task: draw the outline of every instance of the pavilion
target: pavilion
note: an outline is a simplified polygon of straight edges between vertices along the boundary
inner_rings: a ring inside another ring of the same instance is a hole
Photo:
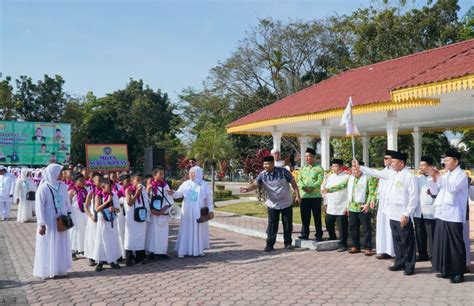
[[[329,147],[331,137],[345,137],[345,128],[339,125],[340,119],[349,98],[352,96],[354,121],[361,133],[364,163],[369,164],[369,141],[371,136],[387,134],[387,148],[397,150],[397,137],[399,133],[411,133],[414,141],[414,157],[416,170],[421,156],[421,141],[423,132],[474,128],[474,39],[473,39],[346,71],[291,95],[255,112],[230,123],[227,127],[227,132],[231,134],[269,135],[273,136],[273,147],[280,149],[282,135],[298,137],[302,156],[312,137],[321,138],[321,163],[324,169],[329,169],[330,154]]]

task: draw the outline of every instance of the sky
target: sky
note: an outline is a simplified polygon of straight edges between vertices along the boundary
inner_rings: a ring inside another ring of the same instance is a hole
[[[64,90],[74,96],[85,95],[89,90],[99,97],[124,87],[130,78],[141,79],[152,88],[167,93],[175,101],[182,90],[189,87],[200,88],[210,69],[229,57],[247,31],[251,31],[262,17],[285,21],[298,19],[307,20],[324,18],[333,15],[349,14],[361,7],[366,7],[375,2],[368,0],[171,0],[166,1],[136,0],[0,0],[0,71],[3,77],[10,76],[14,79],[22,75],[30,76],[35,80],[42,79],[44,74],[52,75],[59,74],[66,80]],[[460,17],[473,5],[473,0],[460,0]]]

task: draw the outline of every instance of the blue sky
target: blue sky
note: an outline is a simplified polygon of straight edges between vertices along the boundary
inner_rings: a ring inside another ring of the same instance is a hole
[[[298,0],[213,0],[136,1],[110,0],[31,0],[0,0],[0,70],[4,77],[9,75],[15,78],[21,75],[31,76],[35,80],[42,78],[43,74],[61,74],[66,81],[65,90],[74,95],[82,95],[91,90],[99,97],[124,87],[129,78],[142,79],[154,89],[161,89],[175,99],[182,89],[189,87],[200,88],[210,69],[230,56],[241,38],[257,24],[259,18],[271,17],[278,20],[323,18],[335,14],[349,14],[358,8],[370,5],[370,0],[333,0],[329,1],[315,0],[302,1]],[[461,17],[472,4],[472,0],[460,0]]]

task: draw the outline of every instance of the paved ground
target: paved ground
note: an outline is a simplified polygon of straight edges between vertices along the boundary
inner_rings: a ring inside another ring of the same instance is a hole
[[[34,244],[36,224],[32,223],[21,224],[13,221],[0,222],[0,234],[7,247],[0,240],[0,304],[9,304],[26,302],[30,304],[60,304],[97,305],[140,304],[180,305],[225,304],[257,305],[266,304],[393,304],[417,304],[421,305],[438,304],[471,305],[474,300],[474,274],[466,275],[466,283],[451,286],[447,281],[434,277],[427,262],[417,265],[417,274],[407,278],[399,272],[391,272],[386,269],[391,265],[391,261],[381,261],[358,254],[352,255],[333,252],[319,252],[303,250],[293,251],[284,251],[281,244],[276,245],[279,249],[272,253],[265,253],[261,251],[264,246],[263,240],[242,235],[216,228],[211,229],[212,248],[207,252],[205,257],[178,259],[174,253],[169,261],[152,263],[112,271],[108,269],[100,273],[94,272],[83,259],[74,262],[74,267],[68,278],[44,281],[31,277],[34,254]],[[172,226],[170,250],[175,241],[177,226],[176,222]],[[7,287],[10,283],[16,288]]]

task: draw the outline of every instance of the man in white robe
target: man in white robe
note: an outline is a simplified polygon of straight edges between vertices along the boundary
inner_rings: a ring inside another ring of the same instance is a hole
[[[71,250],[69,236],[67,231],[58,232],[56,220],[57,216],[71,214],[71,204],[66,185],[58,180],[60,176],[63,166],[56,164],[51,164],[43,171],[43,179],[37,190],[35,203],[36,207],[37,225],[36,243],[33,275],[44,279],[59,276],[66,276],[68,270],[72,268],[72,263]]]
[[[432,168],[429,173],[432,178],[427,184],[432,194],[436,195],[435,206],[435,214],[436,222],[434,239],[433,244],[433,269],[439,273],[437,277],[449,278],[451,283],[460,283],[464,281],[464,274],[466,267],[466,250],[463,231],[466,220],[468,193],[468,179],[466,173],[459,167],[461,154],[453,149],[449,149],[446,153],[444,161],[446,173],[442,175],[436,168]]]
[[[379,180],[378,185],[378,189],[377,193],[378,199],[378,207],[376,219],[376,247],[377,259],[389,259],[395,256],[395,253],[390,225],[390,220],[383,212],[385,208],[387,199],[387,184],[385,180]],[[385,168],[381,171],[385,174],[388,174],[391,170],[391,155],[396,151],[390,150],[386,150],[384,157],[384,164]],[[372,202],[370,209],[374,209],[375,205]]]
[[[416,178],[406,166],[407,154],[395,151],[391,155],[392,159],[391,164],[392,171],[388,172],[379,171],[361,166],[360,169],[364,174],[377,177],[382,180],[386,180],[386,195],[387,197],[383,213],[390,219],[390,226],[392,233],[392,237],[395,250],[396,258],[394,265],[389,268],[390,271],[397,271],[404,270],[404,275],[408,276],[415,274],[416,250],[416,244],[413,225],[413,217],[421,217],[421,210],[419,204],[418,184]],[[359,167],[358,163],[355,159],[353,166]]]
[[[13,202],[14,189],[15,185],[15,181],[14,176],[9,174],[4,166],[0,165],[0,221],[8,220],[10,213],[11,206]]]

